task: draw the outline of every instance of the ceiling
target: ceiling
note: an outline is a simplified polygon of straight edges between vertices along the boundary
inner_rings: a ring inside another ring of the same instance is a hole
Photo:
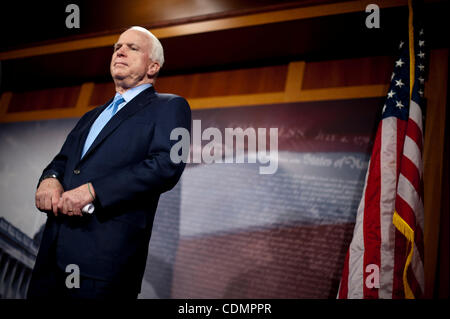
[[[365,27],[366,12],[359,12],[319,17],[193,34],[182,36],[163,38],[161,42],[165,48],[166,62],[160,76],[232,68],[242,68],[258,65],[274,65],[296,60],[317,60],[382,55],[392,55],[402,35],[407,34],[407,7],[382,8],[380,18],[381,27],[377,29],[369,29]],[[27,90],[36,88],[73,85],[89,81],[109,81],[109,62],[112,52],[112,47],[100,47],[90,49],[43,55],[1,61],[2,65],[1,90]],[[438,2],[425,5],[425,11],[427,40],[433,48],[449,47],[446,17],[448,10],[448,2]],[[221,1],[229,4],[228,11],[247,10],[257,2],[265,2],[269,7],[281,1],[252,1]],[[86,28],[86,32],[104,32],[108,29],[119,28],[121,24],[129,25],[128,20],[123,16],[121,21],[103,25],[93,24]],[[33,43],[44,36],[35,32],[28,38],[23,40],[21,45]],[[169,18],[186,19],[190,14],[176,11]],[[56,31],[44,37],[54,40],[59,36]],[[209,7],[195,12],[207,14],[215,8]],[[285,1],[285,5],[299,5],[299,2]],[[15,40],[10,38],[6,43],[11,45]],[[206,4],[206,0],[191,1]],[[181,1],[175,0],[168,0],[173,4]],[[163,9],[161,14],[169,15]],[[303,0],[302,4],[309,3]]]
[[[25,4],[20,1],[3,1],[0,13],[0,30],[2,30],[2,40],[0,44],[0,51],[42,43],[52,42],[64,39],[72,39],[101,34],[116,33],[135,24],[150,28],[201,20],[233,15],[240,15],[252,12],[265,11],[283,8],[296,7],[343,1],[335,0],[126,0],[59,0],[57,1],[29,1]],[[80,29],[70,29],[65,26],[66,17],[71,13],[66,13],[67,4],[77,4],[80,11]]]

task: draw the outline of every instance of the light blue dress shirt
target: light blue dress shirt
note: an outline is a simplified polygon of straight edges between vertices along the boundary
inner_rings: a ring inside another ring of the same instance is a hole
[[[136,87],[129,89],[122,94],[116,93],[115,97],[109,106],[105,108],[92,125],[89,132],[84,145],[81,157],[82,158],[90,147],[98,135],[111,118],[130,101],[140,93],[146,89],[152,86],[151,84],[143,84]],[[115,101],[121,99],[125,100],[117,106],[117,111],[114,107]]]

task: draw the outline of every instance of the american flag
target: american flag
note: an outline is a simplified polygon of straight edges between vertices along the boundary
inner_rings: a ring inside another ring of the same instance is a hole
[[[399,43],[399,55],[395,63],[390,85],[382,112],[382,119],[378,126],[364,188],[357,214],[353,237],[346,257],[338,295],[340,299],[354,298],[361,299],[420,298],[424,292],[424,256],[423,235],[424,223],[422,150],[423,150],[423,122],[425,64],[426,58],[424,31],[420,28],[414,29],[411,1],[409,4],[409,37]]]

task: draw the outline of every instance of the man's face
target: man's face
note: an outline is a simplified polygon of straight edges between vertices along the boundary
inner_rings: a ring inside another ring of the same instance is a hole
[[[110,67],[111,75],[116,83],[118,81],[127,87],[133,87],[142,83],[147,79],[147,74],[152,72],[150,71],[152,63],[149,56],[151,41],[144,33],[136,30],[128,30],[122,33],[114,47],[114,52],[112,56]]]

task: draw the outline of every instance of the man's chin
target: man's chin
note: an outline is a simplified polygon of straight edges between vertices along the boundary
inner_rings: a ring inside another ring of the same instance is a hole
[[[112,77],[114,81],[122,81],[126,79],[126,75],[118,73],[114,73],[116,74],[112,74]]]
[[[119,76],[117,75],[113,77],[113,80],[116,86],[126,89],[130,88],[134,86],[134,82],[129,79],[128,77],[124,76]]]

